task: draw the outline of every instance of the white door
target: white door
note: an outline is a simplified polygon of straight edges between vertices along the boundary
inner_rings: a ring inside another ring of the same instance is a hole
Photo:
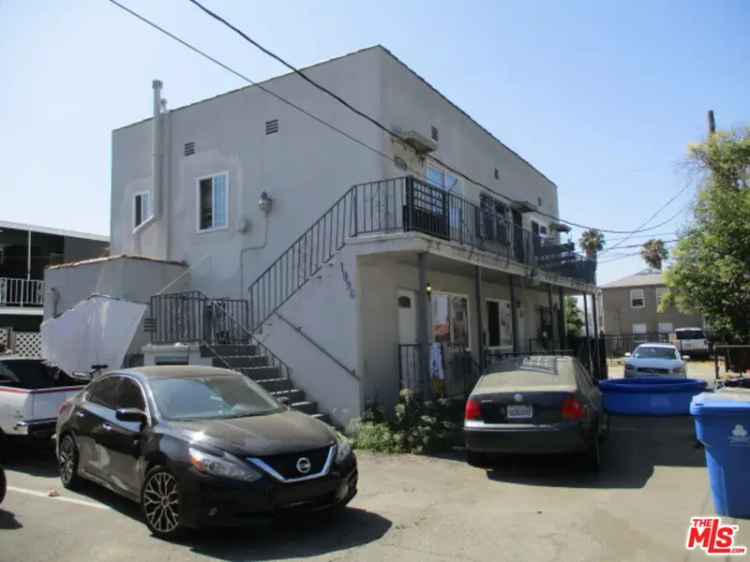
[[[399,342],[402,345],[417,344],[417,325],[416,302],[416,295],[415,291],[409,290],[398,290],[397,296],[398,318]]]

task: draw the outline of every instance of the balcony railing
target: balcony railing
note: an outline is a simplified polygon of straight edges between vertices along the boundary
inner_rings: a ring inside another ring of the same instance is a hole
[[[559,243],[532,233],[492,209],[482,207],[462,197],[431,185],[413,177],[404,177],[356,185],[344,198],[350,197],[349,207],[352,213],[350,229],[352,235],[406,231],[417,231],[436,237],[457,242],[498,255],[503,258],[536,267],[541,270],[588,283],[595,283],[596,262],[575,253],[574,243]]]
[[[31,280],[20,278],[0,277],[0,306],[29,307],[39,307],[44,305],[44,281],[38,280]]]

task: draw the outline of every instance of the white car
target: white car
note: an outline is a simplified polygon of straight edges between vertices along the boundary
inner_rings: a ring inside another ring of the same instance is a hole
[[[709,344],[704,332],[701,328],[679,328],[675,330],[675,343],[681,354],[692,355],[709,355]]]
[[[48,439],[54,434],[58,411],[63,402],[78,393],[84,383],[72,379],[60,371],[49,367],[40,359],[5,356],[0,356],[0,435],[34,437]]]
[[[687,377],[685,359],[674,345],[658,343],[644,343],[637,347],[632,354],[626,353],[624,377],[660,376],[673,377]]]

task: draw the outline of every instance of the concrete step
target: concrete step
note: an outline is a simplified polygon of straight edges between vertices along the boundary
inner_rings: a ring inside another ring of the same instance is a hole
[[[257,355],[257,346],[250,344],[218,344],[210,347],[203,346],[201,349],[202,356],[213,356],[212,349],[216,354],[224,356],[249,355]]]
[[[330,417],[327,415],[329,414],[321,413],[313,413],[312,417],[329,425],[333,425],[331,423]]]
[[[256,381],[267,391],[272,393],[275,392],[287,390],[291,390],[293,388],[290,380],[286,378],[274,378],[272,379],[265,379]]]
[[[280,391],[275,391],[271,393],[276,399],[285,398],[288,400],[288,404],[299,402],[303,402],[305,399],[305,392],[300,389],[292,388],[292,389]]]
[[[213,361],[213,365],[219,367],[224,367],[228,364],[232,368],[263,366],[268,365],[268,357],[260,355],[227,356],[223,355],[220,357],[214,357]]]
[[[244,367],[237,369],[243,374],[256,381],[261,380],[279,378],[280,376],[280,370],[278,367],[268,366],[263,366],[261,367]]]
[[[317,403],[312,401],[302,401],[298,402],[294,402],[290,404],[290,407],[295,410],[311,415],[316,414],[317,412]]]

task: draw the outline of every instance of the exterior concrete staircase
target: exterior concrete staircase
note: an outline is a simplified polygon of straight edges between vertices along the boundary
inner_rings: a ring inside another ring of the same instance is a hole
[[[319,412],[317,403],[306,399],[305,391],[294,387],[290,378],[284,375],[280,367],[271,365],[268,355],[261,354],[255,344],[218,344],[210,346],[206,345],[201,347],[201,355],[205,357],[212,357],[213,366],[227,368],[241,372],[256,382],[276,398],[293,409],[310,415],[325,422],[330,423],[328,416]]]

